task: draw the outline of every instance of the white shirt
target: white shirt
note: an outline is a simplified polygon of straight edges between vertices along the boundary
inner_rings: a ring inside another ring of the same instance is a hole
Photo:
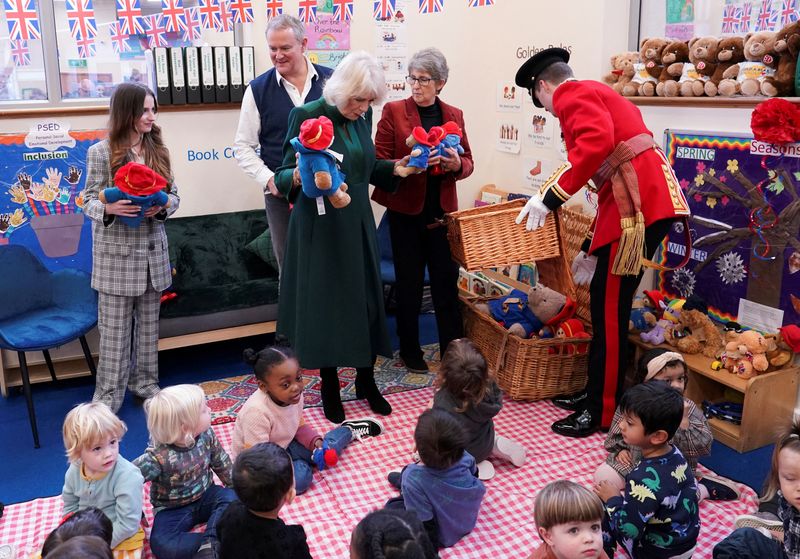
[[[248,87],[245,91],[241,105],[240,117],[236,134],[234,140],[234,155],[241,169],[263,187],[264,193],[268,192],[267,183],[273,177],[274,173],[262,160],[257,151],[260,146],[259,136],[261,129],[261,120],[259,111],[252,92],[252,88]],[[302,93],[291,83],[285,79],[276,70],[275,74],[279,85],[283,87],[296,107],[303,105],[312,85],[312,79],[318,76],[317,72],[310,60],[305,56],[308,70]]]

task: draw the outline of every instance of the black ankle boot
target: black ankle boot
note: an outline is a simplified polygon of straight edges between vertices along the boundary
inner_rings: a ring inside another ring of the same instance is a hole
[[[356,395],[358,399],[362,399],[366,398],[373,412],[383,415],[389,415],[392,410],[391,406],[384,398],[381,394],[375,383],[374,376],[374,369],[370,367],[357,368],[357,373],[355,381]]]
[[[333,423],[340,423],[344,421],[345,415],[341,400],[339,380],[336,368],[324,368],[320,370],[321,382],[321,395],[324,413],[327,419]]]

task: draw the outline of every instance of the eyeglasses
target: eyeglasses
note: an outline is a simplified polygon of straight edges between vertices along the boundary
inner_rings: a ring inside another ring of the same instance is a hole
[[[407,84],[412,85],[417,81],[421,86],[425,86],[429,84],[434,79],[429,77],[415,77],[410,75],[405,77]]]

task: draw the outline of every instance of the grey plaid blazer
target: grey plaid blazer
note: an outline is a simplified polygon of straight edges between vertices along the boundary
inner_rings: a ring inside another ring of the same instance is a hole
[[[83,210],[92,221],[93,243],[92,253],[93,257],[91,286],[98,291],[111,295],[126,296],[138,296],[145,292],[147,286],[148,268],[152,285],[155,291],[162,291],[171,285],[171,270],[168,252],[168,244],[163,221],[177,210],[180,202],[176,186],[172,185],[169,197],[171,202],[164,219],[146,218],[138,228],[131,228],[116,221],[113,216],[104,216],[104,204],[98,199],[99,191],[113,185],[110,160],[110,147],[107,139],[91,146],[87,153],[87,171]]]

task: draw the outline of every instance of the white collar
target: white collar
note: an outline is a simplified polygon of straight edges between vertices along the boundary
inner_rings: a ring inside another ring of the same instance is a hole
[[[319,76],[314,66],[309,59],[307,55],[303,55],[306,61],[307,67],[308,72],[306,80],[307,81],[314,78]],[[276,68],[275,74],[278,84],[281,85],[281,81],[285,79]]]

